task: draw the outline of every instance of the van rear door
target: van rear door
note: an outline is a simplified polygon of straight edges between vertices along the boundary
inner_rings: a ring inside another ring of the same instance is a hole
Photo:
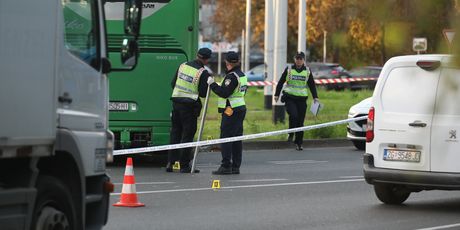
[[[439,68],[432,70],[426,70],[416,65],[417,58],[407,58],[407,60],[399,60],[393,63],[393,68],[389,68],[387,77],[384,81],[380,95],[380,103],[375,103],[375,128],[376,132],[374,142],[380,143],[372,151],[378,153],[375,162],[376,167],[407,170],[430,171],[430,149],[431,125],[433,117],[437,84],[438,84],[440,71]]]
[[[431,150],[432,155],[431,162],[431,170],[437,172],[449,172],[460,173],[460,105],[459,101],[460,97],[460,69],[453,67],[447,67],[442,69],[436,97],[436,107],[432,125]]]

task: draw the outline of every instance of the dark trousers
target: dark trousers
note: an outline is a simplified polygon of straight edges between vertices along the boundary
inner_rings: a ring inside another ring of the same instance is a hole
[[[233,137],[238,136],[243,136],[243,121],[245,117],[246,113],[246,109],[242,109],[240,110],[234,110],[232,116],[228,116],[222,113],[221,130],[221,138]],[[225,143],[221,144],[222,163],[221,166],[227,168],[231,167],[234,168],[240,168],[242,160],[242,141],[237,141],[235,142]]]
[[[289,116],[289,128],[295,128],[304,126],[304,123],[306,112],[307,107],[306,100],[300,100],[288,98],[285,99],[285,104],[286,110]],[[303,136],[304,132],[302,131],[300,132],[296,132],[295,134],[295,138],[294,143],[301,145],[303,142]]]
[[[171,118],[172,126],[170,136],[170,144],[176,144],[181,143],[192,142],[197,129],[197,119],[200,113],[201,107],[193,106],[185,104],[173,103],[173,109]],[[181,168],[185,168],[190,166],[190,162],[193,158],[192,148],[185,148],[183,149],[176,149],[168,151],[168,162],[172,164],[176,161],[180,161]]]

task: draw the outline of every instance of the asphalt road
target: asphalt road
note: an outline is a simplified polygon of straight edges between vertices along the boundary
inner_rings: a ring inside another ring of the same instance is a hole
[[[204,230],[267,229],[335,229],[339,230],[354,229],[460,229],[460,193],[456,191],[426,191],[412,194],[404,204],[399,206],[384,205],[374,196],[373,187],[365,182],[362,176],[362,152],[356,150],[352,147],[336,147],[332,148],[308,148],[300,152],[293,150],[275,150],[245,151],[240,175],[215,176],[210,173],[219,166],[220,153],[201,153],[197,160],[202,173],[194,174],[166,173],[160,165],[142,163],[135,160],[134,167],[138,197],[146,206],[139,208],[110,207],[109,222],[105,228],[110,230],[145,229],[165,230],[170,229]],[[117,189],[110,199],[112,204],[118,201],[125,166],[109,166],[109,172]],[[211,189],[212,180],[220,180],[221,188],[216,190]]]

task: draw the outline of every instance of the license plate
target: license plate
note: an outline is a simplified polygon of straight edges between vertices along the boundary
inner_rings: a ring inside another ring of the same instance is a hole
[[[128,111],[129,103],[125,102],[110,102],[109,105],[109,111]]]
[[[419,151],[398,150],[394,149],[385,149],[384,151],[383,160],[389,161],[393,161],[412,162],[420,162],[420,160],[421,152]]]

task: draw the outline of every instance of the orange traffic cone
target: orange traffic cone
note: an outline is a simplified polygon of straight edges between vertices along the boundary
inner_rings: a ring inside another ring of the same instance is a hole
[[[146,206],[142,203],[138,202],[136,191],[134,173],[132,159],[130,156],[127,160],[127,162],[125,172],[120,200],[120,201],[114,204],[113,205],[113,206],[124,207],[139,207]]]

